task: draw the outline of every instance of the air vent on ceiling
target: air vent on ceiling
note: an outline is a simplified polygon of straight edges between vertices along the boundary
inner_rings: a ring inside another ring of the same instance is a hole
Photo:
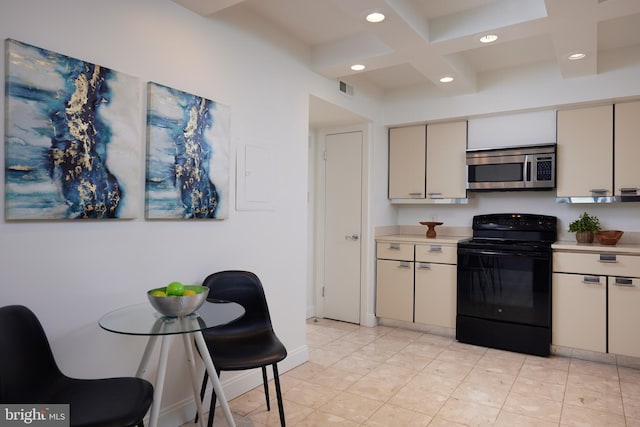
[[[339,85],[339,91],[343,94],[351,97],[352,96],[354,95],[354,91],[353,87],[347,84],[346,82],[340,80],[338,81]]]

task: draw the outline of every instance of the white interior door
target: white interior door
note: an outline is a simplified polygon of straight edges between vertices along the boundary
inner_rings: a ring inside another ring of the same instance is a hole
[[[326,135],[325,182],[324,272],[323,309],[323,317],[360,324],[361,266],[361,248],[362,146],[363,136],[361,131]]]

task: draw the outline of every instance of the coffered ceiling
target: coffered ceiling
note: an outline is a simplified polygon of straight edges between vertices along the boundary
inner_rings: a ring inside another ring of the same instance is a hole
[[[478,78],[485,73],[523,70],[528,64],[551,63],[564,79],[596,74],[612,68],[625,66],[625,61],[620,61],[621,54],[638,60],[640,49],[640,0],[173,0],[201,15],[214,19],[233,8],[235,15],[250,14],[261,18],[307,46],[310,53],[310,68],[331,79],[342,79],[353,85],[365,82],[387,92],[412,86],[430,85],[448,94],[472,93],[478,90]],[[370,23],[365,20],[366,14],[372,11],[383,12],[387,17],[382,23]],[[484,34],[496,34],[499,40],[491,44],[481,44],[478,39]],[[578,51],[587,55],[583,60],[571,61],[567,56]],[[355,63],[367,66],[364,71],[353,71],[349,68]],[[455,78],[451,83],[441,83],[440,79],[446,76]]]

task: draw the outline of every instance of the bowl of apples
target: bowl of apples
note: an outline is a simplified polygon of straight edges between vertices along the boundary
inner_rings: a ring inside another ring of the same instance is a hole
[[[181,282],[175,281],[164,287],[156,288],[147,291],[148,298],[152,306],[160,313],[165,316],[172,317],[177,317],[186,316],[193,313],[203,305],[206,300],[209,290],[207,286],[189,285],[183,285]]]

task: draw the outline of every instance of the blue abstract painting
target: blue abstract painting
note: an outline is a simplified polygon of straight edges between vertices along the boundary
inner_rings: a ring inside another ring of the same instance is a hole
[[[10,220],[135,218],[139,210],[140,188],[140,156],[141,148],[139,114],[140,86],[137,78],[97,65],[13,40],[6,39],[7,67],[6,76],[5,211],[6,219]]]
[[[146,179],[146,217],[152,219],[224,219],[228,216],[229,183],[229,137],[230,111],[229,107],[201,97],[155,83],[148,83],[147,137],[148,141]]]

